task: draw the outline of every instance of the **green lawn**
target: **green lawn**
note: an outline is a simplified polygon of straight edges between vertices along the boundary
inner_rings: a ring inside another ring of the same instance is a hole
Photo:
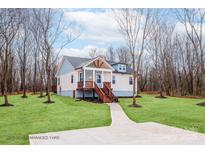
[[[28,135],[31,134],[48,132],[55,131],[59,131],[91,127],[104,126],[110,125],[111,121],[110,111],[108,106],[104,104],[97,104],[80,101],[75,102],[72,98],[53,95],[52,97],[55,103],[51,104],[44,104],[45,98],[39,98],[34,95],[29,95],[29,97],[25,99],[21,98],[19,94],[15,96],[9,96],[10,103],[16,105],[11,107],[0,107],[0,144],[29,144]],[[3,98],[1,96],[0,101],[2,102]]]
[[[130,119],[137,122],[156,122],[185,129],[205,133],[205,107],[202,107],[195,104],[205,101],[205,99],[195,99],[183,98],[169,97],[166,99],[155,98],[155,96],[153,95],[142,95],[142,98],[137,98],[138,103],[142,105],[142,108],[132,108],[127,106],[132,103],[132,99],[124,98],[120,99],[120,104]]]

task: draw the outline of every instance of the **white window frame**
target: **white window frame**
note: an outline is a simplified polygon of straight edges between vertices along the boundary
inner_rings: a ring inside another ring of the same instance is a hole
[[[112,77],[112,84],[116,84],[116,76],[114,74]],[[113,83],[113,81],[114,81],[114,82]]]
[[[129,77],[129,85],[133,85],[133,77]]]
[[[74,82],[74,75],[72,73],[71,77],[71,81],[70,79],[72,85]]]
[[[83,75],[83,72],[79,72],[79,81],[81,81],[81,77],[82,77],[82,82],[84,80]],[[81,75],[81,74],[82,74],[82,75]]]
[[[57,82],[58,84],[59,86],[60,84],[60,77],[59,77]]]

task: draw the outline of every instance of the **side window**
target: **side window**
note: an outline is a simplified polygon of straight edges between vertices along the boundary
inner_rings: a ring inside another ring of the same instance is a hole
[[[129,77],[129,84],[132,85],[133,84],[133,80],[132,77]]]
[[[116,79],[115,76],[112,76],[112,84],[115,84],[116,83]]]
[[[60,85],[60,78],[58,78],[57,84]]]
[[[75,76],[71,75],[71,83],[75,82],[74,81],[74,77]]]
[[[79,81],[83,81],[83,74],[84,73],[80,72],[79,77]]]

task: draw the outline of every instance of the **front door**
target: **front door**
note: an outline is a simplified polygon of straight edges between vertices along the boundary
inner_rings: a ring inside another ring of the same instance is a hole
[[[95,77],[96,81],[95,81],[98,86],[98,87],[102,88],[102,76],[101,72],[97,72],[96,70],[96,79]]]

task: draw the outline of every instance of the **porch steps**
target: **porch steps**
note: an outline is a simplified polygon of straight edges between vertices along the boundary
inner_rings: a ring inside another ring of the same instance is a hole
[[[118,102],[118,98],[114,95],[111,89],[110,83],[106,82],[103,83],[103,88],[102,89],[105,94],[109,97],[112,102]]]
[[[99,97],[102,102],[105,103],[109,103],[116,102],[118,101],[116,96],[112,93],[111,89],[104,84],[103,88],[99,88],[97,84],[95,82],[94,84],[95,85],[94,87],[95,91]]]

